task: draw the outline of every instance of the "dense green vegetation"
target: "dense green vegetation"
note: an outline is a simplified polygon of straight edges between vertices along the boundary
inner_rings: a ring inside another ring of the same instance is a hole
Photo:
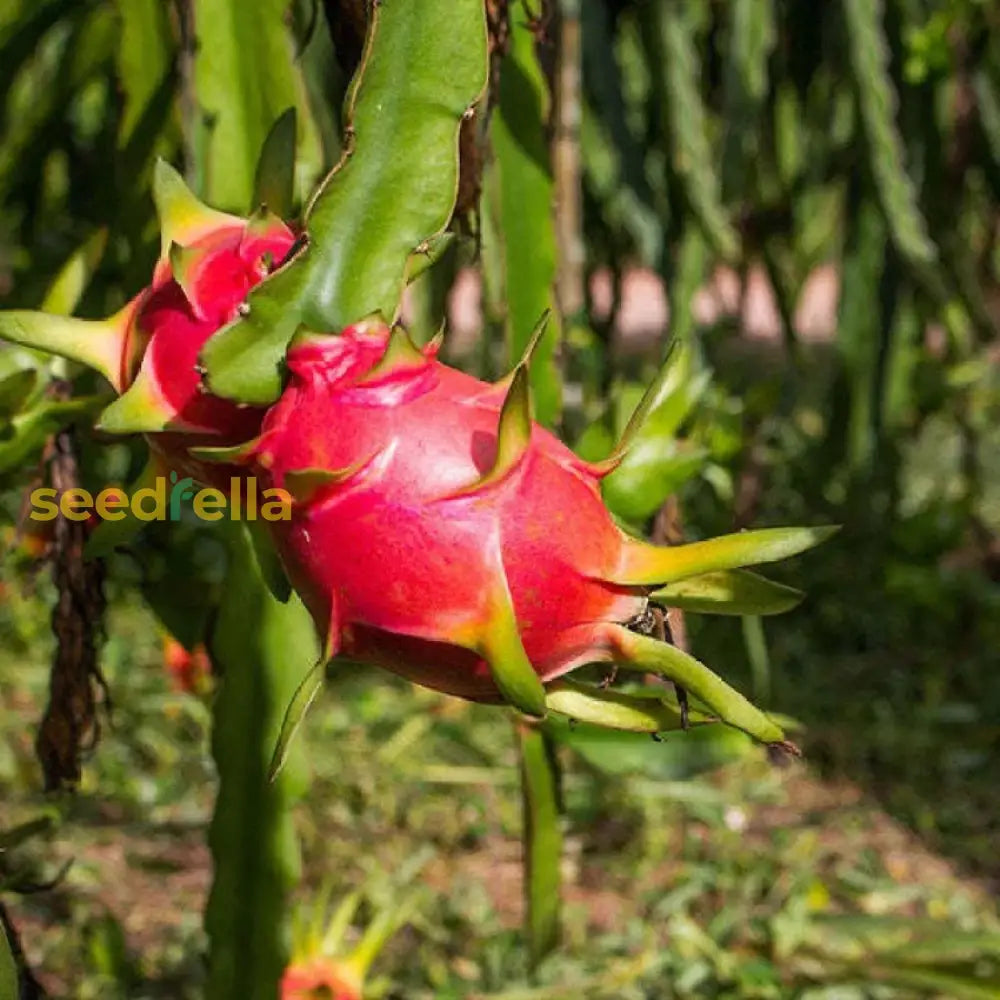
[[[25,537],[24,499],[69,421],[81,483],[93,488],[139,475],[146,444],[89,429],[99,378],[64,362],[0,344],[0,896],[31,967],[53,997],[224,997],[220,954],[246,930],[224,901],[201,918],[214,875],[206,844],[220,773],[233,803],[229,831],[215,816],[215,885],[242,878],[245,911],[275,912],[255,942],[266,979],[287,957],[280,927],[289,910],[363,891],[362,923],[399,907],[404,922],[373,969],[371,996],[542,997],[1000,997],[1000,923],[990,894],[1000,875],[995,777],[1000,752],[1000,18],[988,0],[625,0],[489,3],[490,84],[453,150],[465,92],[486,74],[477,3],[413,0],[413,18],[387,16],[382,55],[367,93],[347,89],[361,59],[367,4],[347,0],[9,0],[0,11],[0,307],[106,317],[147,281],[160,247],[151,189],[157,155],[175,163],[209,204],[244,214],[262,189],[273,207],[303,208],[327,168],[357,139],[357,156],[314,219],[337,253],[318,254],[208,356],[214,382],[243,399],[272,400],[276,366],[297,323],[324,314],[331,325],[382,307],[391,311],[405,272],[410,278],[405,316],[418,341],[445,324],[446,356],[465,369],[496,378],[519,356],[540,315],[553,311],[531,372],[537,415],[587,458],[606,456],[657,375],[663,389],[630,454],[605,483],[605,500],[635,532],[677,542],[768,524],[843,524],[841,535],[772,575],[808,592],[801,606],[776,619],[688,614],[672,621],[675,637],[760,704],[793,720],[806,762],[778,771],[742,735],[723,728],[671,734],[663,742],[549,725],[561,768],[563,944],[534,970],[522,945],[518,743],[505,713],[436,696],[368,669],[332,669],[327,689],[273,798],[260,789],[281,711],[312,653],[300,651],[292,679],[252,629],[217,659],[260,660],[242,702],[172,688],[162,652],[167,633],[190,648],[211,640],[219,620],[269,622],[272,648],[302,620],[283,620],[264,588],[242,603],[231,592],[234,562],[248,553],[226,533],[193,521],[152,525],[102,562],[106,620],[93,621],[105,687],[84,674],[102,736],[84,757],[77,791],[46,795],[33,749],[55,653],[51,540]],[[294,173],[277,164],[254,174],[269,134],[287,106],[297,108]],[[253,849],[227,873],[228,845],[250,842]],[[249,341],[268,348],[244,363]]]

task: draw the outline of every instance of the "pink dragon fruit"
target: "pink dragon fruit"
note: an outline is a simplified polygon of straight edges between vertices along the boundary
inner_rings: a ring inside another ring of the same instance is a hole
[[[648,635],[649,599],[669,603],[679,581],[696,578],[724,591],[738,584],[724,575],[737,567],[781,559],[821,541],[823,530],[771,528],[667,549],[625,535],[602,503],[599,480],[620,461],[621,451],[602,464],[587,464],[532,419],[526,357],[507,380],[490,386],[437,361],[435,344],[418,351],[402,329],[364,321],[336,336],[301,336],[287,355],[291,382],[268,413],[204,393],[197,355],[210,336],[241,313],[248,291],[294,250],[294,233],[264,211],[250,221],[209,209],[196,200],[173,170],[160,163],[153,188],[162,226],[162,253],[151,284],[114,317],[98,323],[22,312],[0,313],[0,336],[90,364],[105,375],[121,396],[102,415],[99,426],[111,432],[145,432],[160,465],[225,488],[234,474],[257,476],[260,488],[285,488],[296,500],[291,519],[271,524],[285,568],[325,638],[325,653],[383,666],[418,683],[471,700],[508,702],[536,718],[549,710],[654,732],[664,728],[664,713],[606,696],[596,709],[589,693],[559,678],[583,664],[602,663],[661,674],[696,696],[713,714],[768,744],[782,743],[782,729],[703,665],[670,644]],[[311,689],[306,684],[288,714],[292,726]]]
[[[107,321],[89,321],[30,312],[0,312],[0,337],[80,361],[103,373],[120,396],[102,415],[98,425],[107,432],[147,432],[151,447],[167,467],[200,480],[228,486],[231,470],[195,461],[188,454],[189,445],[235,443],[257,433],[264,412],[204,394],[196,361],[203,344],[215,331],[236,317],[250,290],[282,262],[294,244],[295,236],[280,220],[263,210],[248,220],[207,208],[192,195],[176,172],[162,161],[157,167],[153,191],[162,227],[162,252],[150,285]]]
[[[162,642],[164,668],[170,680],[173,690],[189,694],[201,695],[210,693],[212,685],[212,672],[211,661],[204,644],[199,644],[190,650],[172,636],[165,632]]]
[[[627,626],[642,621],[654,588],[686,577],[782,558],[815,544],[823,533],[808,529],[772,529],[671,548],[653,546],[622,533],[601,501],[599,481],[621,457],[596,465],[585,463],[531,417],[526,358],[500,385],[485,384],[436,360],[436,344],[419,351],[401,328],[366,321],[334,337],[301,337],[287,355],[291,379],[280,401],[267,413],[259,439],[242,449],[194,449],[202,458],[244,462],[269,486],[285,488],[296,499],[290,520],[271,525],[288,574],[326,640],[326,654],[378,665],[431,688],[480,702],[508,701],[535,717],[562,702],[552,697],[553,682],[578,666],[601,662],[662,674],[695,695],[714,713],[766,743],[781,743],[782,729],[705,667],[675,647]]]
[[[365,984],[372,965],[394,935],[411,920],[417,910],[421,896],[419,891],[400,894],[401,882],[398,887],[380,906],[368,899],[373,915],[366,928],[358,927],[355,919],[364,895],[360,892],[351,893],[331,910],[329,890],[323,890],[294,914],[292,924],[292,957],[282,976],[279,993],[280,1000],[314,1000],[321,997],[331,1000],[361,1000],[366,995]],[[412,879],[421,868],[410,865],[404,866]],[[354,941],[348,947],[348,933]]]
[[[323,997],[329,1000],[362,1000],[362,987],[359,978],[351,968],[334,959],[317,956],[292,963],[285,971],[280,984],[280,1000],[313,1000],[317,997]]]

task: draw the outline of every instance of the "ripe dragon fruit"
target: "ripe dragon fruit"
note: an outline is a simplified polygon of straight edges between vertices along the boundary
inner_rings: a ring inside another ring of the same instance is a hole
[[[204,644],[199,644],[190,650],[172,636],[165,633],[162,641],[163,661],[165,670],[175,691],[191,694],[202,695],[210,692],[212,684],[212,675],[211,662]]]
[[[436,343],[418,350],[401,328],[365,321],[336,336],[301,336],[288,353],[289,385],[265,418],[261,436],[240,449],[194,449],[199,458],[242,462],[268,486],[284,488],[295,498],[291,519],[271,525],[287,572],[326,640],[326,656],[379,665],[425,686],[483,703],[506,700],[534,717],[567,705],[580,717],[576,688],[555,681],[581,665],[602,662],[669,677],[724,720],[768,744],[783,743],[782,729],[697,661],[675,647],[628,626],[642,620],[655,588],[694,575],[783,558],[817,543],[823,532],[807,529],[771,529],[672,548],[653,546],[623,533],[602,503],[599,480],[620,461],[620,452],[602,464],[587,464],[531,418],[526,358],[504,382],[491,386],[438,361]]]
[[[377,904],[369,897],[367,901],[372,913],[369,923],[363,929],[357,926],[357,911],[366,893],[352,892],[331,910],[329,890],[323,890],[295,913],[292,926],[292,957],[282,976],[279,993],[280,1000],[311,1000],[320,996],[332,1000],[363,1000],[366,979],[373,964],[393,936],[411,920],[417,911],[421,897],[420,891],[401,892],[405,885],[419,873],[423,865],[419,854],[403,866],[404,876],[397,871],[393,890],[386,900]]]
[[[162,252],[150,285],[116,315],[98,323],[24,312],[0,313],[0,336],[92,365],[121,395],[103,414],[98,426],[112,432],[144,432],[161,467],[225,488],[234,474],[255,476],[263,489],[282,488],[296,498],[292,518],[269,525],[291,583],[304,599],[325,641],[325,654],[290,707],[279,755],[316,690],[321,666],[334,655],[386,668],[423,685],[473,701],[509,702],[532,717],[554,710],[579,719],[654,732],[711,718],[655,697],[644,702],[561,679],[579,666],[598,663],[661,675],[695,696],[715,716],[768,744],[785,745],[781,727],[694,658],[647,633],[651,601],[669,605],[684,580],[709,581],[724,592],[740,585],[732,570],[794,555],[824,538],[823,529],[770,529],[669,548],[650,545],[620,531],[601,500],[600,480],[620,462],[626,443],[605,463],[586,463],[532,419],[527,373],[531,350],[508,378],[492,386],[439,362],[435,343],[419,351],[401,328],[365,320],[336,335],[301,334],[288,353],[289,384],[268,413],[206,393],[197,356],[211,335],[239,315],[249,291],[295,250],[295,234],[264,210],[248,221],[207,208],[192,195],[172,168],[160,163],[153,190],[162,225]]]
[[[144,432],[162,465],[203,482],[228,486],[231,470],[193,460],[187,451],[191,444],[237,443],[258,431],[264,411],[213,397],[202,390],[196,359],[204,343],[215,331],[236,317],[249,291],[286,258],[296,238],[283,222],[263,209],[249,220],[213,210],[198,202],[172,168],[160,161],[154,180],[154,196],[161,223],[162,252],[150,283],[120,311],[106,320],[90,321],[23,311],[0,312],[0,337],[82,362],[102,373],[121,396],[102,413],[98,426],[108,432]]]
[[[280,985],[279,1000],[312,1000],[317,997],[324,997],[330,1000],[362,1000],[362,986],[359,978],[351,968],[334,959],[318,956],[293,963],[285,970]]]

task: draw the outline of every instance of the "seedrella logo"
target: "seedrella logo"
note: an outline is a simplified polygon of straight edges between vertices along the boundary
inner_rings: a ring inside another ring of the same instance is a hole
[[[181,519],[184,506],[189,501],[196,517],[209,522],[222,520],[228,507],[230,520],[252,520],[278,521],[291,519],[292,496],[285,490],[278,488],[259,489],[255,478],[232,477],[228,495],[223,490],[212,487],[197,488],[192,477],[178,478],[177,472],[171,472],[169,478],[157,477],[150,486],[139,488],[130,497],[124,490],[114,487],[106,488],[94,495],[84,488],[71,488],[61,492],[49,487],[35,489],[31,494],[31,519],[48,522],[60,515],[71,521],[87,521],[94,517],[110,521],[121,521],[129,515],[144,521],[164,520],[177,521]]]

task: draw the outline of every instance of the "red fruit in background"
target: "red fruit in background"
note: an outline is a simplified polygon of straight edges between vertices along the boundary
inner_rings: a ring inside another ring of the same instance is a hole
[[[10,549],[33,560],[43,559],[47,555],[54,536],[54,522],[36,520],[26,516],[16,527],[7,530],[1,548]]]
[[[234,319],[251,288],[282,260],[294,241],[292,233],[277,218],[215,230],[174,255],[174,272],[161,264],[151,289],[136,314],[135,331],[146,343],[141,364],[130,391],[141,392],[141,402],[170,427],[184,428],[183,434],[162,433],[149,439],[154,449],[167,456],[170,466],[202,480],[209,476],[201,463],[192,463],[185,453],[189,445],[203,442],[224,445],[244,440],[258,430],[264,411],[213,397],[202,390],[197,366],[198,352],[214,332]],[[115,421],[113,407],[101,422],[104,427]]]
[[[164,665],[174,689],[185,693],[203,694],[211,683],[211,663],[204,645],[199,645],[190,651],[171,636],[165,636],[163,642],[163,655]]]
[[[202,390],[197,354],[212,333],[236,318],[250,290],[282,262],[295,242],[294,233],[279,219],[262,210],[249,220],[212,210],[198,202],[172,167],[158,163],[153,192],[162,227],[162,252],[150,285],[108,320],[88,321],[31,312],[0,313],[0,337],[86,363],[106,376],[121,397],[103,412],[98,427],[114,433],[143,432],[168,469],[225,487],[236,470],[194,461],[187,452],[191,445],[231,445],[257,433],[264,411],[213,397]]]
[[[336,960],[318,956],[295,962],[286,969],[280,984],[279,1000],[355,1000],[362,1000],[362,988],[360,978],[353,969]]]
[[[401,898],[394,893],[378,907],[366,929],[358,928],[358,939],[350,949],[345,948],[345,940],[362,897],[360,893],[351,893],[327,916],[329,889],[319,894],[294,917],[292,928],[292,958],[285,970],[280,985],[279,1000],[363,1000],[365,979],[372,964],[395,933],[410,920],[419,899],[417,893]],[[410,878],[417,874],[411,868]]]
[[[250,290],[283,261],[296,237],[281,220],[263,211],[248,220],[212,211],[197,203],[175,175],[161,171],[156,184],[165,245],[150,288],[136,300],[123,351],[123,358],[140,358],[137,370],[129,375],[122,397],[102,414],[99,427],[115,431],[145,430],[153,450],[163,457],[168,467],[198,480],[228,486],[233,469],[214,467],[191,459],[188,448],[200,444],[223,446],[245,440],[258,431],[264,410],[213,397],[203,390],[197,355],[211,335],[237,317]]]

